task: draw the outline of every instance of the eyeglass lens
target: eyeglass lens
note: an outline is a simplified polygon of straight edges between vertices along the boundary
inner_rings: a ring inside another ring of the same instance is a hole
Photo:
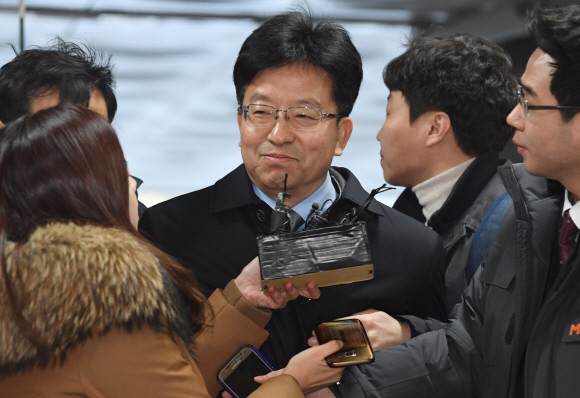
[[[299,130],[313,130],[320,124],[322,117],[321,112],[317,109],[305,107],[295,107],[289,108],[285,111],[281,110],[276,111],[276,109],[267,105],[250,104],[247,107],[246,123],[251,127],[262,128],[271,128],[276,122],[277,117],[276,112],[284,112],[286,113],[285,117],[291,128]]]

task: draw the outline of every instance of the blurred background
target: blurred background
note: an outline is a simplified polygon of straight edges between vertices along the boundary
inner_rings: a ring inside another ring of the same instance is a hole
[[[379,162],[379,145],[375,138],[384,121],[388,91],[382,82],[382,69],[393,58],[402,53],[409,38],[420,34],[443,35],[458,32],[469,32],[498,42],[511,54],[517,75],[522,75],[528,57],[535,49],[525,30],[525,11],[535,5],[536,0],[321,0],[297,1],[275,0],[47,0],[0,0],[0,66],[10,61],[21,48],[48,45],[56,35],[67,41],[89,44],[113,55],[117,85],[118,112],[113,125],[120,137],[131,172],[145,181],[139,192],[140,199],[149,206],[177,195],[211,185],[241,163],[232,70],[238,51],[246,37],[268,17],[298,6],[308,6],[315,16],[333,17],[347,28],[363,58],[364,80],[352,114],[355,128],[344,155],[335,159],[334,164],[350,168],[368,191],[384,183]],[[378,199],[390,206],[403,189],[399,189],[378,195]],[[503,156],[519,162],[515,149],[508,144]],[[561,0],[559,6],[578,2]]]

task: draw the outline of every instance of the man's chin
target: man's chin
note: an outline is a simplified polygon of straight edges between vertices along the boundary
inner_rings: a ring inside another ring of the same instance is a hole
[[[540,168],[536,167],[536,165],[530,159],[526,160],[524,157],[523,165],[524,163],[524,167],[528,173],[534,176],[540,177],[548,179],[554,179],[554,177],[552,176],[547,175],[547,173]]]

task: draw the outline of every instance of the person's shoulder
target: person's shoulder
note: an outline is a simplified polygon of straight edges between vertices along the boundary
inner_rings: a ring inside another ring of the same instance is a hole
[[[133,234],[116,228],[91,225],[77,225],[73,223],[52,223],[36,229],[21,249],[19,263],[19,276],[12,266],[14,245],[10,245],[7,250],[8,274],[11,281],[21,280],[21,284],[12,283],[13,288],[26,290],[27,300],[21,311],[25,318],[35,320],[35,329],[43,341],[62,342],[51,347],[53,356],[63,358],[74,345],[93,333],[107,333],[113,325],[120,326],[129,331],[144,324],[160,325],[163,317],[173,329],[182,331],[185,315],[179,311],[174,303],[180,300],[177,292],[169,277],[152,252]],[[19,364],[34,363],[38,360],[37,351],[21,333],[12,335],[10,347],[0,347],[3,352],[9,352],[8,357],[19,359],[11,364],[3,364],[18,370]],[[3,328],[10,319],[0,321],[0,330],[15,330]]]
[[[401,236],[414,236],[418,238],[428,238],[436,240],[439,236],[436,232],[422,223],[382,203],[378,203],[384,213],[384,217],[379,217],[379,222],[386,225],[388,229],[392,230],[394,234]]]
[[[159,211],[166,211],[172,209],[180,209],[184,207],[188,207],[194,203],[203,203],[209,201],[213,196],[214,185],[195,191],[176,196],[163,202],[161,202],[151,207],[150,209],[156,209]]]

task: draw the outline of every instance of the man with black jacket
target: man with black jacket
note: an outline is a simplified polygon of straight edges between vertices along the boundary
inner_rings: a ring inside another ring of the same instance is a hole
[[[362,81],[362,67],[360,55],[342,26],[324,19],[316,21],[304,12],[290,12],[273,17],[252,33],[243,44],[234,68],[234,80],[239,108],[237,114],[243,164],[210,187],[172,199],[149,209],[140,220],[140,231],[160,248],[176,258],[196,276],[206,294],[224,286],[239,274],[242,268],[259,254],[255,237],[269,233],[271,216],[276,197],[284,188],[288,172],[286,204],[305,220],[315,202],[324,210],[332,206],[328,218],[329,224],[339,223],[353,208],[362,204],[368,196],[352,173],[345,168],[331,167],[333,157],[341,155],[351,135],[353,123],[349,117]],[[437,235],[419,223],[373,200],[368,211],[367,229],[374,268],[374,280],[324,288],[319,300],[299,300],[274,313],[266,328],[271,335],[260,350],[275,367],[284,367],[291,356],[305,348],[312,331],[319,323],[371,308],[398,314],[408,313],[445,319],[444,290],[444,250]]]
[[[381,144],[381,164],[386,182],[406,187],[392,207],[427,225],[441,235],[446,251],[446,302],[449,313],[461,299],[461,295],[481,260],[471,259],[475,266],[472,271],[466,269],[477,230],[488,211],[505,190],[496,171],[501,162],[498,155],[515,130],[505,123],[505,118],[516,104],[515,94],[517,83],[509,57],[500,46],[485,39],[465,34],[443,37],[419,37],[411,41],[407,50],[388,64],[384,70],[383,79],[390,92],[386,110],[387,118],[377,137]],[[475,243],[486,245],[480,251],[484,252],[489,244],[478,238]]]
[[[342,383],[333,391],[336,397],[392,397],[425,396],[470,397],[577,397],[580,390],[580,290],[580,253],[578,249],[578,227],[580,220],[580,91],[580,5],[552,9],[538,9],[530,14],[529,28],[539,46],[529,60],[518,91],[519,103],[506,119],[517,130],[513,139],[525,163],[501,167],[498,174],[513,201],[480,267],[463,295],[463,300],[454,310],[448,323],[406,317],[415,336],[404,344],[379,351],[373,364],[349,369],[344,373]],[[322,390],[317,396],[329,396],[329,390]]]

